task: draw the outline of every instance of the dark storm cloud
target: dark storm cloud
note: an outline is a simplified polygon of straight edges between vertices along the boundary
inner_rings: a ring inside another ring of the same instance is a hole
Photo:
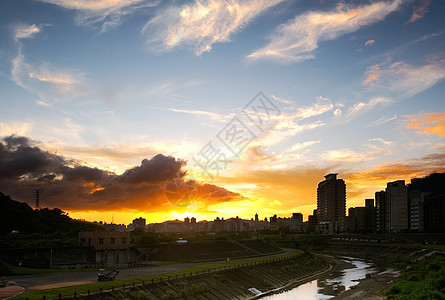
[[[120,177],[124,181],[136,183],[147,181],[147,180],[155,182],[164,181],[182,174],[181,173],[180,170],[185,165],[185,161],[177,160],[173,157],[167,157],[161,154],[158,154],[150,160],[145,159],[141,161],[141,165],[132,168],[125,171]]]
[[[85,166],[80,166],[70,167],[64,166],[60,169],[60,173],[63,175],[63,179],[67,181],[82,181],[93,182],[98,181],[111,173],[106,172],[97,168],[92,168]]]
[[[42,175],[47,171],[52,171],[58,168],[64,161],[62,157],[45,152],[42,151],[37,147],[30,146],[30,140],[25,137],[18,137],[14,135],[4,138],[4,143],[0,143],[0,179],[7,178],[11,179],[13,178],[17,178],[23,175],[28,174],[36,176]]]
[[[176,158],[159,154],[150,159],[143,159],[140,165],[127,170],[122,175],[83,165],[78,161],[66,158],[43,150],[27,137],[9,136],[0,141],[0,191],[10,195],[17,200],[33,203],[34,190],[40,190],[42,206],[55,207],[68,210],[111,210],[128,208],[149,211],[155,211],[167,204],[172,205],[179,203],[176,199],[189,199],[195,195],[189,191],[199,190],[201,200],[210,203],[239,199],[241,196],[214,185],[184,180],[186,162]],[[172,181],[177,186],[182,186],[183,190],[171,192]]]

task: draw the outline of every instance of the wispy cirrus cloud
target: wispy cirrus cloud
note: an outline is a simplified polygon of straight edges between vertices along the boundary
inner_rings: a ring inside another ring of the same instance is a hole
[[[320,143],[320,141],[316,141],[310,140],[312,141],[301,142],[303,143],[297,143],[295,144],[286,151],[290,152],[299,151],[307,149],[311,147],[316,144]]]
[[[413,66],[403,61],[399,61],[392,63],[388,61],[368,67],[368,68],[365,74],[366,78],[362,83],[370,88],[382,88],[387,91],[394,92],[405,97],[412,96],[430,88],[440,81],[445,78],[445,58],[443,58],[443,54],[439,54],[428,59],[427,64],[420,66]]]
[[[368,127],[372,127],[384,124],[391,121],[395,120],[399,117],[396,115],[392,115],[394,116],[385,116],[378,119],[368,124]]]
[[[370,111],[376,107],[386,105],[394,101],[392,99],[384,97],[376,97],[366,101],[360,101],[346,108],[337,108],[334,110],[334,114],[337,118],[340,123],[346,123],[365,113]]]
[[[292,104],[292,101],[290,100],[281,98],[275,95],[272,94],[270,95],[273,100],[286,104]]]
[[[375,42],[375,40],[371,39],[372,40],[367,40],[364,44],[365,48],[367,46],[370,46],[374,44]]]
[[[13,28],[12,32],[17,45],[17,55],[11,61],[10,79],[19,86],[38,96],[36,103],[45,106],[50,106],[52,102],[62,100],[69,97],[85,93],[85,89],[80,87],[83,80],[83,73],[73,70],[64,70],[56,67],[47,62],[43,62],[38,66],[31,64],[27,62],[23,53],[23,44],[20,40],[31,38],[42,31],[42,26],[38,26],[34,24],[30,25],[25,25],[21,24]]]
[[[78,0],[74,1],[70,0],[39,0],[39,1],[56,5],[68,9],[76,10],[78,14],[75,21],[80,25],[95,26],[100,23],[101,32],[120,24],[123,18],[134,13],[139,10],[148,7],[158,6],[159,0],[114,0],[110,1],[106,0],[97,0],[93,1],[87,0]]]
[[[386,104],[392,102],[392,100],[388,98],[382,97],[371,98],[368,102],[358,102],[348,109],[348,115],[354,115],[365,112],[370,110],[376,106],[382,104]]]
[[[347,148],[335,150],[330,150],[323,153],[319,156],[328,161],[349,162],[353,162],[355,163],[369,160],[377,158],[386,155],[393,154],[393,142],[378,138],[373,139],[369,139],[367,143],[364,146],[365,150],[358,152]]]
[[[425,134],[437,135],[441,137],[445,137],[445,112],[440,112],[436,113],[421,113],[414,115],[410,115],[404,116],[407,122],[406,128],[416,130],[418,133]]]
[[[356,6],[343,4],[339,4],[336,8],[328,12],[312,11],[298,16],[288,23],[279,26],[270,38],[270,43],[248,55],[247,59],[251,61],[262,59],[269,59],[284,63],[291,63],[303,61],[314,57],[313,51],[318,48],[320,41],[332,40],[342,35],[356,31],[362,27],[382,20],[390,13],[396,10],[402,2],[401,0],[395,0],[393,1],[379,1],[368,5]]]
[[[246,168],[264,168],[264,163],[267,162],[269,167],[284,166],[297,160],[302,158],[303,156],[311,146],[318,143],[320,141],[309,141],[301,143],[297,143],[293,142],[293,146],[283,145],[283,143],[287,143],[298,135],[326,125],[326,123],[322,120],[322,116],[334,109],[330,99],[319,96],[314,103],[308,106],[295,108],[291,107],[281,111],[280,115],[274,117],[271,121],[271,125],[268,129],[265,134],[255,139],[248,147],[245,151],[249,154],[247,164],[242,166]],[[271,149],[280,145],[289,148],[281,154],[271,153]]]
[[[198,117],[202,117],[216,121],[227,121],[231,118],[233,118],[233,114],[225,115],[220,114],[202,110],[195,110],[183,109],[169,108],[170,111],[187,114],[193,115]]]
[[[420,19],[424,17],[424,15],[428,12],[428,8],[431,3],[431,0],[421,0],[421,5],[417,6],[413,6],[413,12],[411,18],[405,23],[411,23],[415,22]]]
[[[41,29],[37,26],[35,24],[29,25],[19,24],[21,25],[17,25],[13,30],[13,35],[14,39],[16,42],[22,39],[25,39],[30,38],[37,33],[39,33]]]
[[[152,19],[146,23],[142,30],[143,35],[147,38],[147,43],[149,50],[156,51],[169,51],[177,47],[182,46],[191,47],[198,56],[205,52],[209,52],[214,43],[219,43],[228,42],[231,36],[249,23],[257,16],[284,0],[270,0],[266,1],[256,0],[248,0],[244,1],[230,0],[221,1],[217,0],[209,0],[207,1],[196,1],[190,4],[185,4],[181,6],[172,6],[160,12]]]
[[[197,80],[193,80],[182,82],[178,82],[173,80],[171,81],[166,81],[162,83],[158,83],[154,85],[149,88],[149,93],[153,95],[172,96],[178,96],[178,91],[184,89],[188,88],[192,88],[200,85],[204,82],[203,81]]]
[[[41,105],[49,106],[53,102],[63,100],[76,95],[82,94],[87,92],[80,87],[83,80],[80,72],[72,70],[64,70],[58,69],[48,63],[44,63],[39,66],[35,66],[27,63],[20,47],[17,56],[12,60],[11,79],[19,86],[39,96],[39,98],[36,102]]]

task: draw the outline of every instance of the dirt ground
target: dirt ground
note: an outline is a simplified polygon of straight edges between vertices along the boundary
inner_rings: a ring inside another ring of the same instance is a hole
[[[371,299],[373,300],[384,299],[383,297],[379,296],[380,292],[388,285],[396,281],[400,274],[399,271],[390,269],[379,273],[372,274],[371,278],[367,278],[360,280],[359,284],[344,292],[332,299],[345,299],[349,300],[356,299]]]
[[[24,292],[25,290],[24,288],[19,286],[13,285],[8,285],[8,286],[0,288],[0,300],[3,299],[7,299],[18,295]]]

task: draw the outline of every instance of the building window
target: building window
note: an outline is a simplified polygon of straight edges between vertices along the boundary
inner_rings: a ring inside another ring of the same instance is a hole
[[[122,238],[122,244],[126,244],[127,238],[123,237]]]
[[[116,238],[111,238],[111,244],[115,244],[115,242]]]
[[[102,245],[104,244],[104,238],[99,238],[99,244]]]

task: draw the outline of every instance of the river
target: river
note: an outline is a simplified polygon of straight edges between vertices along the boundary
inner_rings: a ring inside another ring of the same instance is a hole
[[[354,266],[353,267],[344,269],[340,271],[334,271],[324,275],[320,278],[298,286],[290,290],[260,298],[266,300],[311,300],[315,299],[319,300],[332,298],[349,289],[353,286],[357,285],[359,280],[365,278],[368,273],[376,272],[372,265],[356,258],[343,257],[340,259]]]

